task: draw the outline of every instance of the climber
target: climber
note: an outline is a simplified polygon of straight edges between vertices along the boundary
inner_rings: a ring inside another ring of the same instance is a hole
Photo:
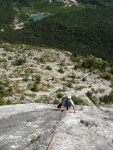
[[[61,109],[58,110],[61,111],[62,111],[62,108],[63,106],[67,108],[67,111],[69,107],[72,106],[74,111],[74,114],[76,110],[74,102],[71,100],[71,96],[67,96],[66,98],[62,100],[62,102],[56,107]]]

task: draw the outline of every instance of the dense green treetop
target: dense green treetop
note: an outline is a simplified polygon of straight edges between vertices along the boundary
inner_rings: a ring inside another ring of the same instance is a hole
[[[77,54],[86,55],[93,55],[97,57],[100,57],[106,60],[112,61],[113,59],[113,7],[106,6],[102,5],[97,6],[92,9],[90,8],[81,9],[77,11],[72,11],[61,13],[54,15],[45,18],[40,21],[35,21],[37,22],[30,21],[26,23],[24,28],[20,30],[14,30],[10,28],[9,28],[3,32],[0,32],[0,41],[3,42],[18,43],[22,43],[31,45],[35,45],[51,47],[55,48],[64,49],[72,52]],[[8,1],[4,0],[4,2],[0,2],[4,7],[10,6],[9,8],[10,12],[15,12],[13,9],[13,4],[11,1],[11,0]],[[10,23],[14,18],[15,13],[11,13],[12,15],[12,19],[7,23],[3,20],[3,16],[4,15],[0,15],[0,19],[2,20],[2,26],[6,24]],[[13,0],[13,2],[20,3],[25,3],[29,2],[30,5],[31,1],[27,1]],[[83,3],[92,3],[93,1],[94,0],[90,0],[84,1],[86,0],[80,1]],[[101,3],[107,1],[103,0],[97,0],[95,2]],[[1,14],[2,14],[2,9],[0,9]],[[7,2],[11,2],[9,5]],[[8,19],[8,14],[7,17]]]
[[[10,24],[11,24],[14,19],[15,15],[16,12],[15,12],[13,8],[13,4],[12,0],[0,0],[0,28],[1,28]]]

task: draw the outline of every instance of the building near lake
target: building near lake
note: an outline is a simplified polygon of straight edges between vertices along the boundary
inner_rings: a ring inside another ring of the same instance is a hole
[[[67,6],[76,5],[76,7],[78,3],[77,0],[56,0],[62,2],[63,2],[65,6]],[[52,0],[49,0],[50,3],[52,3]]]
[[[76,5],[77,7],[78,3],[77,0],[59,0],[63,2],[65,6],[69,6]]]

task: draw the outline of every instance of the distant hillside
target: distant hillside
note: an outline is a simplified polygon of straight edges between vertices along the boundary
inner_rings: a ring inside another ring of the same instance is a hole
[[[67,95],[71,95],[73,100],[75,104],[81,104],[92,105],[93,103],[97,105],[104,104],[113,103],[113,64],[107,62],[102,60],[103,59],[96,58],[92,56],[84,57],[80,56],[74,57],[70,52],[56,50],[51,48],[47,49],[47,48],[34,47],[26,45],[18,45],[2,44],[0,47],[0,105],[4,105],[8,104],[36,102],[51,103],[58,104],[63,97]]]
[[[97,57],[99,57],[109,61],[113,61],[113,7],[106,7],[102,6],[94,9],[89,9],[89,8],[77,11],[76,14],[74,11],[65,13],[61,13],[53,16],[48,17],[40,21],[28,23],[27,22],[25,26],[26,27],[21,30],[15,31],[11,30],[11,29],[5,32],[1,32],[0,35],[0,41],[3,41],[13,43],[21,43],[33,45],[37,45],[63,49],[70,51],[77,54],[85,55],[89,55],[91,54]]]
[[[78,0],[78,5],[76,6],[73,5],[70,7],[65,6],[63,2],[54,0],[53,2],[38,0],[40,1],[32,0],[5,0],[0,2],[0,42],[18,43],[22,43],[32,45],[36,45],[56,48],[63,49],[73,52],[74,54],[87,55],[93,55],[112,62],[113,58],[113,6],[113,0]],[[30,19],[29,14],[36,13],[43,13],[41,12],[52,14],[52,16],[47,17],[40,21],[34,22]],[[14,26],[19,23],[22,23],[26,21],[25,26],[22,30],[14,31]]]
[[[28,21],[29,17],[27,17],[31,14],[41,13],[45,13],[47,16],[48,12],[50,14],[54,14],[66,12],[75,11],[75,12],[78,10],[85,9],[86,7],[93,8],[98,7],[103,5],[108,6],[113,6],[113,0],[74,0],[76,1],[67,0],[67,2],[66,2],[62,0],[56,1],[58,0],[44,0],[46,1],[40,0],[0,0],[0,28],[6,28],[10,25],[14,26],[15,18],[17,22],[26,21]]]

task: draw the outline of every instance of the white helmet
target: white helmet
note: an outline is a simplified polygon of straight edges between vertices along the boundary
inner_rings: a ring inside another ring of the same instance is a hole
[[[67,96],[68,99],[72,99],[71,98],[70,94],[69,96]]]

